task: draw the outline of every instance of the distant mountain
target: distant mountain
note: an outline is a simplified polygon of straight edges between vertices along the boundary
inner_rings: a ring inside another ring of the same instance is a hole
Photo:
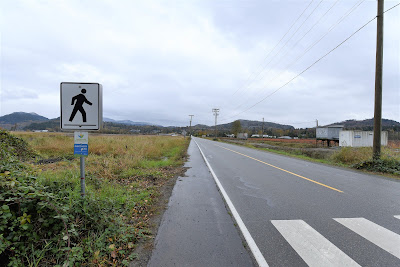
[[[373,130],[374,120],[372,117],[372,119],[358,120],[348,120],[331,124],[327,125],[327,126],[336,125],[343,125],[345,129],[352,130]],[[400,127],[400,123],[396,121],[387,119],[382,119],[382,126],[383,130],[388,129],[398,128]]]
[[[240,120],[239,120],[241,124],[242,129],[261,129],[263,125],[263,122],[261,121]],[[289,125],[284,125],[276,123],[268,122],[264,122],[264,129],[272,128],[272,129],[293,130],[294,128],[293,126]],[[229,130],[232,128],[233,122],[229,122],[231,123],[223,124],[218,124],[218,128],[224,130]],[[194,128],[197,129],[203,129],[212,128],[215,126],[199,125],[195,125]]]
[[[142,126],[149,125],[147,126],[155,125],[150,123],[144,122],[134,122],[130,120],[118,120],[118,121],[113,119],[107,118],[103,118],[104,123],[105,122],[109,122],[122,124],[129,125],[138,126]],[[157,124],[156,126],[158,126]]]
[[[261,121],[260,121],[240,120],[242,129],[243,128],[247,128],[251,129],[252,128],[260,128],[263,126],[263,122]],[[290,125],[286,125],[270,122],[264,122],[264,126],[265,129],[270,128],[286,130],[290,130],[295,128],[294,127]],[[232,128],[233,122],[230,123],[221,125],[222,128],[226,127],[227,128]]]
[[[0,117],[0,124],[12,124],[30,122],[36,122],[45,121],[49,120],[49,119],[43,116],[41,116],[35,113],[17,112],[16,112],[6,115]]]
[[[213,126],[210,126],[202,124],[197,124],[191,127],[194,127],[192,128],[199,129],[204,129],[212,127]]]
[[[59,131],[60,129],[60,117],[53,119],[42,122],[33,122],[28,125],[24,126],[24,130],[40,130],[47,129],[53,131]],[[128,120],[122,120],[118,121],[113,119],[107,118],[102,118],[105,123],[104,127],[108,126],[111,127],[124,129],[128,126],[150,126],[163,127],[144,122],[135,122]]]

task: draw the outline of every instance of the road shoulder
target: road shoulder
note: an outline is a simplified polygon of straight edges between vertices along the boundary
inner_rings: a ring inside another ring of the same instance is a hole
[[[155,242],[155,246],[148,266],[252,266],[253,262],[248,252],[243,245],[243,242],[232,220],[218,191],[214,181],[195,143],[191,141],[188,151],[190,158],[185,166],[189,168],[185,177],[178,178],[169,202],[169,206],[163,217]]]

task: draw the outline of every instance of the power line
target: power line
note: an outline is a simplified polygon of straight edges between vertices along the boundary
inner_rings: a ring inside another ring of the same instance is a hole
[[[338,25],[346,18],[366,0],[362,0],[351,9],[350,9],[348,13],[338,20],[337,23],[332,26],[328,31],[328,32],[323,35],[320,39],[315,42],[310,46],[309,46],[303,54],[299,56],[293,61],[288,65],[288,67],[292,66],[295,63],[306,54],[316,45],[324,38]]]
[[[284,71],[281,72],[278,76],[274,77],[271,81],[279,77],[286,70],[293,65],[306,54],[316,45],[324,38],[338,25],[361,5],[366,0],[360,0],[360,2],[356,3],[348,12],[337,21],[337,23],[332,26],[331,27],[320,39],[315,42],[305,50],[305,52],[299,56],[293,61],[286,66]],[[385,13],[396,7],[400,5],[400,3],[383,12],[384,13]],[[334,4],[320,19],[324,16],[326,15],[326,13],[340,0],[337,0]],[[304,35],[299,41],[304,38],[305,35]],[[310,30],[316,25],[314,24]],[[292,48],[298,43],[297,41],[296,43]]]
[[[328,12],[337,4],[339,0],[336,0],[333,4],[317,21],[291,48],[292,50],[312,29],[323,19],[321,18],[325,17]],[[278,65],[282,60],[286,58],[290,51],[287,51],[284,56],[280,59],[280,61],[275,63],[274,65],[270,67],[266,73],[261,77],[263,78],[256,80],[259,81],[263,80],[272,69],[274,67]],[[297,60],[301,58],[300,56],[298,59],[294,61],[291,65],[286,66],[285,70],[281,71],[280,73],[270,80],[268,81],[272,81],[279,77],[284,73],[287,68],[294,64]],[[250,98],[254,96],[254,92],[251,96],[247,97],[248,98],[239,105],[234,108],[235,109],[237,109],[244,105]],[[324,37],[330,32],[330,30],[328,33],[323,36]],[[360,1],[364,1],[366,0],[362,0]],[[322,2],[321,0],[320,4]],[[309,50],[305,51],[308,52],[308,51]],[[304,55],[305,54],[301,55],[304,56]],[[351,12],[348,14],[349,15]]]
[[[269,82],[270,82],[276,79],[282,75],[286,71],[306,54],[317,44],[325,37],[338,25],[356,9],[366,0],[359,0],[361,1],[355,3],[336,23],[331,26],[328,30],[322,37],[307,48],[306,49],[303,54],[299,56],[285,67],[284,70],[269,80]],[[281,87],[269,94],[260,101],[259,101],[252,105],[248,108],[243,111],[232,116],[221,120],[223,121],[229,119],[245,112],[262,102],[267,98],[269,97],[281,89]],[[250,98],[248,98],[238,107],[242,106],[248,102]],[[289,84],[290,82],[295,79],[289,80]],[[282,86],[283,88],[286,84]],[[238,108],[237,106],[235,109]]]
[[[352,7],[351,7],[349,11],[344,15],[333,25],[329,28],[329,29],[322,37],[307,48],[305,50],[302,55],[299,56],[285,67],[282,71],[268,81],[270,82],[280,77],[287,70],[303,57],[306,54],[316,45],[324,38],[338,25],[347,17],[366,0],[361,0]],[[246,103],[245,102],[241,105],[241,106]],[[263,79],[266,76],[264,75]],[[279,63],[275,64],[276,65]]]
[[[399,3],[394,6],[390,8],[383,12],[384,13],[385,13],[391,10],[400,5],[400,3]]]
[[[286,36],[292,28],[297,22],[300,18],[310,6],[313,2],[315,0],[312,0],[309,4],[298,17],[286,32],[279,41],[274,47],[267,55],[262,61],[262,62],[266,60],[269,56],[276,48]],[[255,72],[251,73],[246,80],[246,82],[234,92],[232,96],[233,96],[248,82],[250,78]],[[264,64],[262,63],[261,62],[257,68],[257,70]]]
[[[314,0],[312,0],[309,4],[298,17],[288,30],[275,46],[262,61],[262,62],[257,68],[257,70],[250,75],[249,76],[244,84],[237,90],[236,90],[234,94],[232,94],[232,97],[239,91],[246,88],[253,83],[253,82],[263,71],[272,61],[280,52],[293,37],[297,32],[314,12],[319,5],[325,0],[321,0],[319,4],[317,6],[309,15],[306,19],[297,29],[290,37],[283,46],[279,50],[269,61],[264,67],[263,63],[278,46],[281,42],[303,15],[309,7],[310,7]],[[255,74],[256,74],[251,80],[250,78]]]
[[[300,76],[311,68],[339,47],[346,42],[351,38],[357,33],[378,17],[376,16],[370,20],[353,33],[343,41],[324,55],[317,60],[297,75],[291,79],[283,85],[262,99],[243,111],[236,114],[235,115],[228,118],[227,119],[235,117],[249,110],[264,101],[271,96]]]

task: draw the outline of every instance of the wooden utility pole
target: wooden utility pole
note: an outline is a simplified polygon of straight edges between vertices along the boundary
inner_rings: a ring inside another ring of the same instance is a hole
[[[317,133],[318,129],[318,119],[316,119],[316,147],[318,147]]]
[[[381,142],[382,120],[382,78],[383,54],[383,39],[384,9],[384,0],[377,0],[377,34],[376,57],[376,61],[375,84],[375,95],[374,118],[374,125],[373,148],[373,160],[380,159],[381,151]]]
[[[262,130],[262,138],[264,138],[264,119],[263,117]]]
[[[213,111],[215,118],[215,140],[217,137],[217,116],[219,115],[218,112],[219,114],[219,109],[215,108],[211,110]]]
[[[195,115],[188,115],[191,117],[190,120],[190,128],[189,132],[190,131],[189,136],[190,138],[192,134],[192,130],[191,126],[192,122],[192,117]]]

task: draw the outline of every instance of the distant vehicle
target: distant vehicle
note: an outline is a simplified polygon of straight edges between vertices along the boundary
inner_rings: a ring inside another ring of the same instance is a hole
[[[226,137],[233,138],[236,136],[233,134],[226,134]]]
[[[276,136],[263,135],[263,138],[276,138]]]
[[[251,138],[260,138],[260,135],[258,134],[255,134],[251,135]]]

